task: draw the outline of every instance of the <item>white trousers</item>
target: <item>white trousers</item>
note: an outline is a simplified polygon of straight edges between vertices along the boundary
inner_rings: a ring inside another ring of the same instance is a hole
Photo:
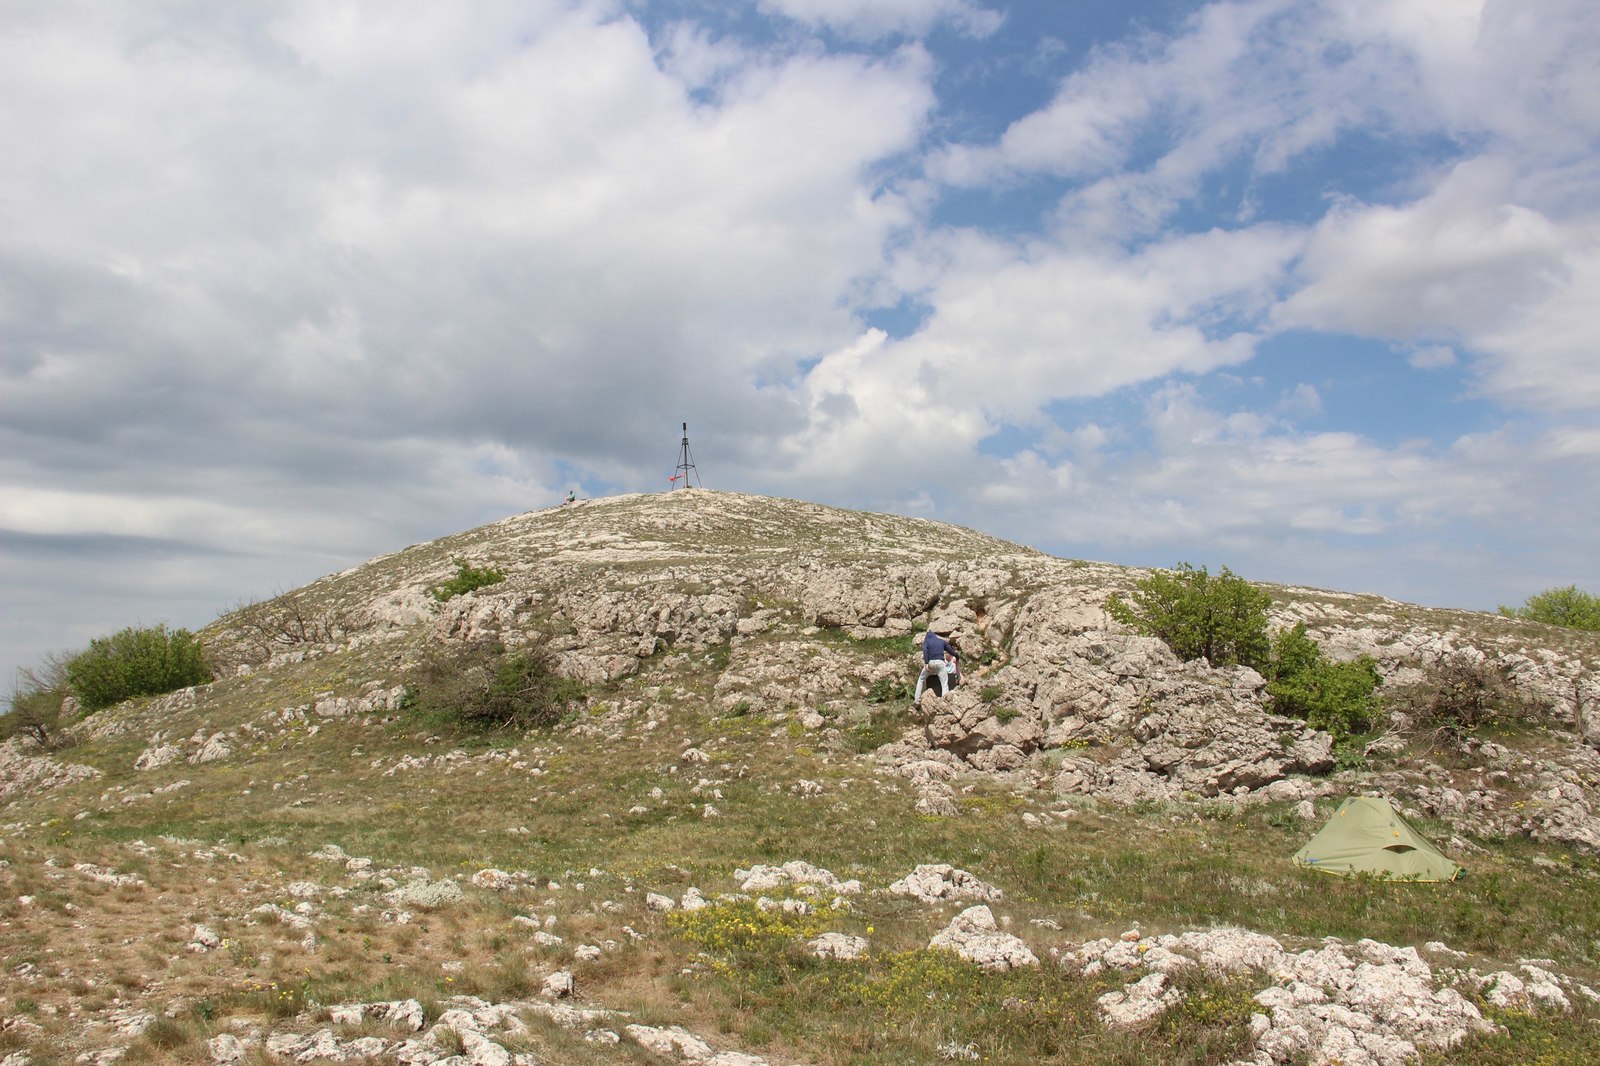
[[[939,694],[943,696],[948,695],[950,687],[950,677],[954,675],[955,665],[940,659],[926,662],[920,672],[914,695],[914,702],[919,702],[930,676],[936,675],[939,679]]]

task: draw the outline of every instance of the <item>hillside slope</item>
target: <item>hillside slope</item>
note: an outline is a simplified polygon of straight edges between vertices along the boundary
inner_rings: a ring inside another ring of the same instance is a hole
[[[1270,713],[1258,674],[1189,662],[1109,621],[1103,603],[1140,572],[1052,557],[943,523],[689,489],[538,511],[389,555],[222,618],[201,634],[228,674],[208,686],[104,710],[77,727],[72,747],[45,754],[11,741],[0,755],[0,1062],[136,1061],[661,1062],[1152,1061],[1195,1062],[1399,1062],[1414,1054],[1509,1062],[1547,1040],[1590,1062],[1596,1054],[1600,763],[1594,748],[1600,642],[1593,635],[1322,590],[1270,586],[1275,625],[1301,621],[1336,655],[1372,654],[1395,686],[1453,655],[1503,666],[1540,714],[1446,751],[1399,727],[1352,769],[1336,770],[1328,736]],[[583,697],[557,729],[482,735],[418,717],[404,706],[420,660],[485,639],[546,648]],[[1343,881],[1294,869],[1286,859],[1346,794],[1384,793],[1471,872],[1447,887]],[[929,624],[954,637],[969,664],[966,683],[914,713],[903,696],[918,667],[912,638]],[[505,580],[441,603],[431,594],[466,564],[501,570]]]

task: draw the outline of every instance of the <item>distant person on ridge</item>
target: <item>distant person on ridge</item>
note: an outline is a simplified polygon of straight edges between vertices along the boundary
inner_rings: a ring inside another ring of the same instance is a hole
[[[922,695],[930,676],[938,676],[941,697],[947,695],[954,682],[959,676],[959,655],[949,641],[935,633],[930,626],[924,636],[922,644],[924,664],[918,678],[912,705],[919,708]]]
[[[576,498],[575,491],[571,490],[570,489],[564,502],[566,504],[572,504],[576,502]]]

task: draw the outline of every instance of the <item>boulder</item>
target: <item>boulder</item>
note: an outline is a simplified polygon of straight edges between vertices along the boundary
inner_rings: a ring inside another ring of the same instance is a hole
[[[1004,898],[1001,890],[970,873],[947,864],[920,864],[909,874],[889,886],[888,890],[891,894],[909,896],[927,904],[949,900],[972,899],[987,902],[997,902]]]
[[[952,950],[964,959],[975,963],[984,971],[1001,972],[1039,964],[1039,960],[1020,938],[1000,930],[989,908],[979,904],[956,915],[947,927],[930,940],[929,947]]]

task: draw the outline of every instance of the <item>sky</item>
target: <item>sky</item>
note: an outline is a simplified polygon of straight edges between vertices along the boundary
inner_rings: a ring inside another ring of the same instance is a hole
[[[130,625],[188,627],[404,546],[579,497],[669,490],[686,422],[699,485],[951,521],[1063,556],[1137,565],[1224,565],[1242,576],[1488,611],[1557,585],[1600,588],[1600,10],[1589,0],[460,0],[88,0],[0,0],[0,668],[6,675]]]

